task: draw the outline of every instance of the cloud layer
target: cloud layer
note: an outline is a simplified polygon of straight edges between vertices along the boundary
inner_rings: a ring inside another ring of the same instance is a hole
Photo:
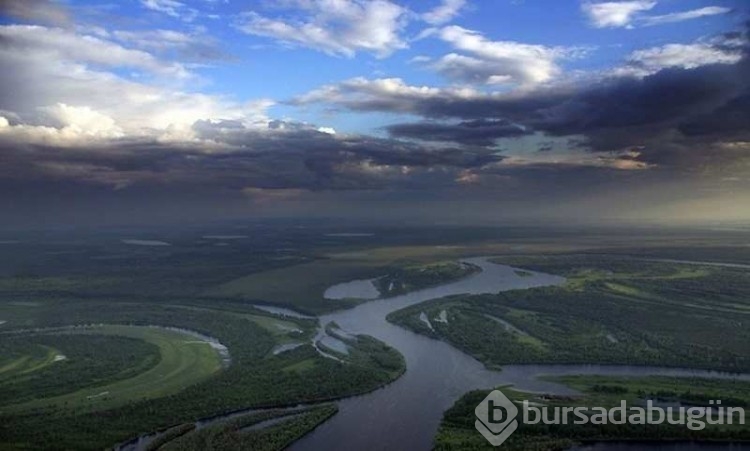
[[[387,129],[393,136],[425,140],[442,140],[477,145],[493,145],[497,139],[540,133],[548,137],[578,139],[579,145],[595,152],[609,152],[632,148],[640,149],[638,158],[645,162],[676,168],[691,168],[696,159],[704,161],[716,154],[724,141],[750,141],[750,131],[740,118],[746,118],[750,105],[741,106],[750,91],[747,32],[741,35],[734,33],[690,45],[669,45],[634,52],[618,70],[581,80],[547,85],[532,90],[490,93],[476,90],[411,86],[398,79],[354,79],[317,90],[294,100],[299,103],[323,102],[355,111],[376,111],[419,116],[439,121],[391,125]],[[710,118],[725,118],[724,127]],[[725,155],[741,156],[732,150]],[[714,134],[714,143],[706,138]]]
[[[658,2],[654,0],[627,0],[629,1],[584,2],[581,7],[583,12],[588,18],[591,25],[597,28],[632,28],[638,26],[649,26],[662,25],[729,13],[731,9],[727,7],[715,6],[708,6],[692,10],[682,11],[659,15],[647,14],[656,7]]]
[[[408,45],[399,34],[405,25],[408,10],[401,6],[386,0],[314,0],[290,2],[302,11],[297,19],[289,19],[287,14],[271,17],[266,16],[254,11],[245,12],[236,25],[242,31],[249,34],[273,38],[285,44],[311,48],[333,55],[352,57],[359,51],[370,52],[382,58]],[[283,12],[290,13],[286,8]]]
[[[206,205],[222,204],[226,198],[258,208],[309,204],[341,209],[339,202],[422,203],[427,202],[505,202],[520,211],[530,205],[551,211],[558,205],[586,204],[596,190],[596,204],[655,188],[676,198],[691,190],[750,191],[750,69],[748,28],[624,51],[608,66],[572,70],[579,62],[608,51],[588,44],[552,45],[506,38],[502,30],[480,30],[458,22],[478,7],[462,0],[434,1],[420,10],[388,0],[288,0],[235,11],[225,34],[290,47],[337,62],[355,64],[361,76],[327,81],[285,98],[244,97],[238,93],[264,92],[266,80],[246,81],[235,56],[204,23],[210,19],[203,4],[166,0],[144,0],[138,4],[158,26],[99,26],[76,23],[74,15],[59,4],[36,0],[32,2],[2,2],[3,11],[19,20],[0,27],[0,193],[0,207],[38,205],[41,211],[62,200],[105,205],[113,198],[123,202],[186,205],[197,199]],[[613,34],[619,28],[655,26],[728,14],[729,8],[714,6],[663,13],[655,0],[578,3],[574,10],[583,31]],[[206,74],[223,64],[240,82],[237,92],[220,89]],[[420,48],[409,73],[401,78],[395,69],[410,46]],[[300,77],[295,68],[278,76]],[[373,128],[350,127],[350,120]]]
[[[491,41],[475,31],[456,26],[448,26],[439,31],[439,37],[461,53],[449,53],[432,64],[432,67],[449,79],[465,83],[506,84],[510,83],[525,84],[543,83],[550,80],[561,72],[556,63],[557,60],[571,56],[576,50],[560,48],[552,48],[540,45],[533,45],[510,41]]]

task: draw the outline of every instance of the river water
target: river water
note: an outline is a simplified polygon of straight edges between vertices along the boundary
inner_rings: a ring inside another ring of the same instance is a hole
[[[486,258],[473,258],[464,261],[481,266],[481,272],[455,282],[387,299],[370,301],[348,310],[336,312],[320,317],[322,326],[333,320],[347,333],[370,335],[397,349],[405,358],[407,367],[405,374],[390,385],[365,395],[348,398],[339,402],[339,413],[306,436],[292,445],[290,449],[299,451],[370,450],[430,450],[443,413],[463,394],[474,389],[487,389],[506,384],[513,384],[516,389],[557,394],[576,394],[573,390],[562,385],[537,379],[537,375],[589,374],[612,375],[656,375],[695,376],[725,378],[748,377],[715,372],[685,369],[624,366],[580,365],[505,365],[502,372],[490,371],[476,360],[444,342],[419,335],[389,323],[385,320],[387,313],[428,300],[456,294],[479,294],[562,284],[565,280],[561,277],[535,272],[520,277],[512,267],[490,263]]]

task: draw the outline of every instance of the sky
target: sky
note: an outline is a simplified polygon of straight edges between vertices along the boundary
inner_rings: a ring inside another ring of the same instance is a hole
[[[744,0],[408,0],[121,0],[0,0],[0,227],[53,227],[57,225],[173,222],[278,216],[307,218],[334,217],[387,221],[472,224],[551,221],[567,223],[626,222],[695,223],[750,222],[750,3]]]

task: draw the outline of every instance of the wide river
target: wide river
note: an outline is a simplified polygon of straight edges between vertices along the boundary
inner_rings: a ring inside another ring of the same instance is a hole
[[[589,374],[612,375],[666,375],[748,379],[748,375],[737,375],[699,370],[626,366],[576,365],[505,365],[502,372],[489,371],[481,363],[446,343],[419,335],[389,323],[385,319],[390,312],[428,300],[456,294],[479,294],[562,284],[565,278],[536,272],[520,277],[512,267],[490,263],[487,258],[472,258],[464,261],[480,266],[481,272],[452,283],[386,299],[368,301],[354,308],[325,315],[320,318],[322,326],[333,320],[346,332],[371,335],[397,349],[405,358],[407,367],[406,373],[392,384],[368,394],[349,398],[339,401],[339,413],[293,445],[290,449],[308,451],[359,450],[430,450],[443,413],[463,394],[474,389],[487,389],[506,384],[513,384],[517,389],[558,394],[575,394],[572,390],[562,385],[537,379],[538,375]]]

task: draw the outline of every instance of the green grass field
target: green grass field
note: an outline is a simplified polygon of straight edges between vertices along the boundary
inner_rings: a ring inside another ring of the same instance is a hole
[[[258,314],[239,312],[226,312],[237,318],[250,321],[263,329],[272,336],[277,344],[285,344],[295,342],[305,341],[314,335],[312,327],[314,321],[297,319],[297,322],[287,319],[280,318],[258,310]],[[170,307],[181,309],[188,309],[193,311],[210,313],[216,311],[208,308],[201,307],[178,305],[171,305]]]
[[[456,258],[478,252],[476,247],[403,246],[375,248],[359,252],[342,252],[325,254],[322,258],[309,262],[260,272],[237,278],[207,290],[204,294],[211,297],[225,297],[265,302],[286,306],[311,314],[320,314],[352,306],[361,301],[344,299],[340,300],[325,299],[323,295],[326,289],[333,285],[358,279],[383,278],[376,286],[384,296],[391,296],[435,285],[471,274],[476,269],[444,261],[446,257]]]
[[[372,263],[360,260],[334,259],[321,260],[285,268],[266,271],[246,276],[233,280],[207,292],[208,296],[237,297],[249,300],[268,302],[289,306],[305,312],[320,313],[355,305],[349,301],[324,299],[323,292],[332,285],[356,279],[375,277],[382,274],[382,268]]]
[[[37,345],[32,348],[29,353],[15,358],[0,357],[0,380],[14,378],[22,377],[26,375],[45,368],[53,364],[59,356],[64,356],[59,350],[50,346],[42,345]]]
[[[151,327],[106,325],[83,328],[72,333],[87,335],[112,335],[142,340],[157,347],[160,355],[158,363],[145,371],[132,377],[107,384],[88,387],[69,393],[52,397],[39,399],[19,404],[5,406],[0,413],[20,413],[44,409],[81,411],[104,410],[138,400],[162,397],[177,393],[189,386],[205,380],[221,369],[221,357],[210,345],[182,332]]]
[[[4,363],[0,363],[0,406],[9,406],[35,400],[41,400],[68,393],[87,387],[103,385],[120,380],[128,379],[146,371],[158,364],[161,358],[159,348],[152,344],[139,339],[108,335],[48,334],[43,333],[31,334],[4,335],[0,341],[0,352]]]

